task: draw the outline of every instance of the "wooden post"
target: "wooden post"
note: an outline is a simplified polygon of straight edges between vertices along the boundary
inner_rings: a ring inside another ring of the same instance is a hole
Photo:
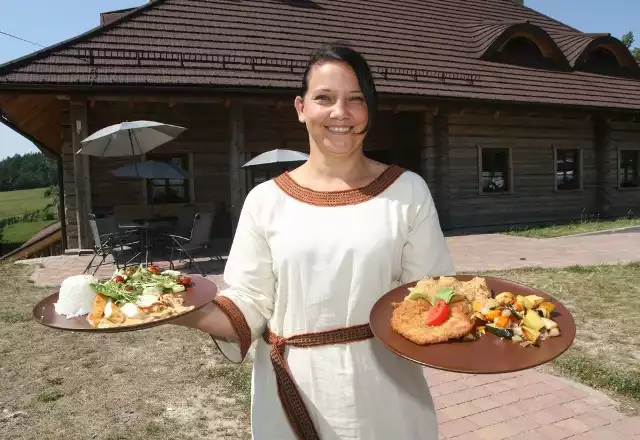
[[[229,164],[230,186],[231,219],[232,229],[232,236],[236,229],[243,203],[246,196],[246,178],[245,173],[242,167],[245,150],[243,110],[242,103],[233,100],[230,104],[229,131],[230,135],[229,144]]]
[[[611,196],[611,192],[616,185],[611,178],[612,162],[611,133],[610,124],[607,118],[600,115],[594,118],[594,138],[595,146],[597,186],[596,193],[596,206],[600,217],[606,218],[611,210],[612,203]]]
[[[89,172],[89,157],[76,153],[81,147],[80,141],[87,137],[88,130],[87,125],[87,107],[85,99],[72,99],[70,106],[70,113],[72,137],[73,167],[74,183],[76,207],[76,216],[78,239],[78,249],[86,249],[91,248],[92,239],[89,227],[88,216],[92,209],[90,177]]]
[[[437,199],[439,203],[438,211],[441,227],[447,230],[450,226],[450,198],[449,175],[450,153],[449,142],[449,131],[448,118],[447,114],[443,112],[439,112],[433,119],[434,141],[436,149],[436,156],[435,161],[436,163],[435,172],[437,184]]]

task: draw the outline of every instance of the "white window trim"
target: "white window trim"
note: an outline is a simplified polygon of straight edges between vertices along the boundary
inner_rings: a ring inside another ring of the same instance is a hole
[[[509,195],[514,193],[514,173],[513,158],[512,147],[488,146],[477,146],[478,179],[478,191],[479,195],[488,196],[494,196]],[[508,191],[498,192],[484,192],[483,187],[483,178],[482,174],[483,170],[482,155],[483,149],[501,149],[508,150],[508,169],[509,187]]]
[[[584,151],[583,147],[561,147],[553,146],[553,169],[552,167],[553,172],[552,176],[553,180],[554,191],[562,193],[567,192],[575,192],[584,190]],[[557,183],[557,154],[558,150],[578,150],[579,158],[578,168],[579,176],[579,187],[571,189],[559,189]]]

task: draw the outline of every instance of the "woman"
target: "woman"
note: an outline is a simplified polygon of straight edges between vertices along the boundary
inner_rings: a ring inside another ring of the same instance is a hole
[[[309,160],[298,168],[255,187],[246,197],[224,274],[228,289],[222,290],[214,302],[178,323],[210,333],[223,353],[234,362],[242,362],[251,343],[258,339],[254,361],[252,403],[252,430],[254,440],[339,440],[354,439],[379,440],[438,440],[437,425],[432,399],[420,366],[396,356],[374,340],[367,322],[372,305],[386,292],[402,284],[427,276],[450,275],[455,272],[439,223],[433,201],[424,180],[416,174],[370,160],[363,153],[363,139],[372,126],[376,109],[376,92],[372,76],[365,59],[348,47],[332,46],[315,53],[303,77],[303,91],[294,101],[299,120],[309,130]]]

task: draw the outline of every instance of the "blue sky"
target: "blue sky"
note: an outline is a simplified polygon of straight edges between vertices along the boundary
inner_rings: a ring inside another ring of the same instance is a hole
[[[146,0],[64,0],[64,2],[47,0],[2,0],[0,8],[0,30],[46,46],[62,41],[86,31],[98,25],[100,12],[142,5]],[[525,0],[525,5],[578,29],[585,32],[608,32],[618,38],[629,30],[633,30],[639,47],[640,45],[640,0]],[[0,159],[19,153],[37,151],[34,145],[3,125],[0,125]],[[0,64],[4,63],[37,50],[36,46],[0,34]]]

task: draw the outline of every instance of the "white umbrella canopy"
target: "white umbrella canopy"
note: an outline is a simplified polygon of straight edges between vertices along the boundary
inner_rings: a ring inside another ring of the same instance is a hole
[[[261,154],[245,163],[242,167],[272,166],[274,165],[293,162],[303,162],[307,160],[309,156],[304,153],[292,150],[280,149],[276,149]]]
[[[103,128],[81,141],[82,147],[77,153],[103,157],[129,156],[142,155],[155,148],[174,139],[183,132],[186,128],[178,126],[151,121],[140,120],[138,121],[124,122]]]

